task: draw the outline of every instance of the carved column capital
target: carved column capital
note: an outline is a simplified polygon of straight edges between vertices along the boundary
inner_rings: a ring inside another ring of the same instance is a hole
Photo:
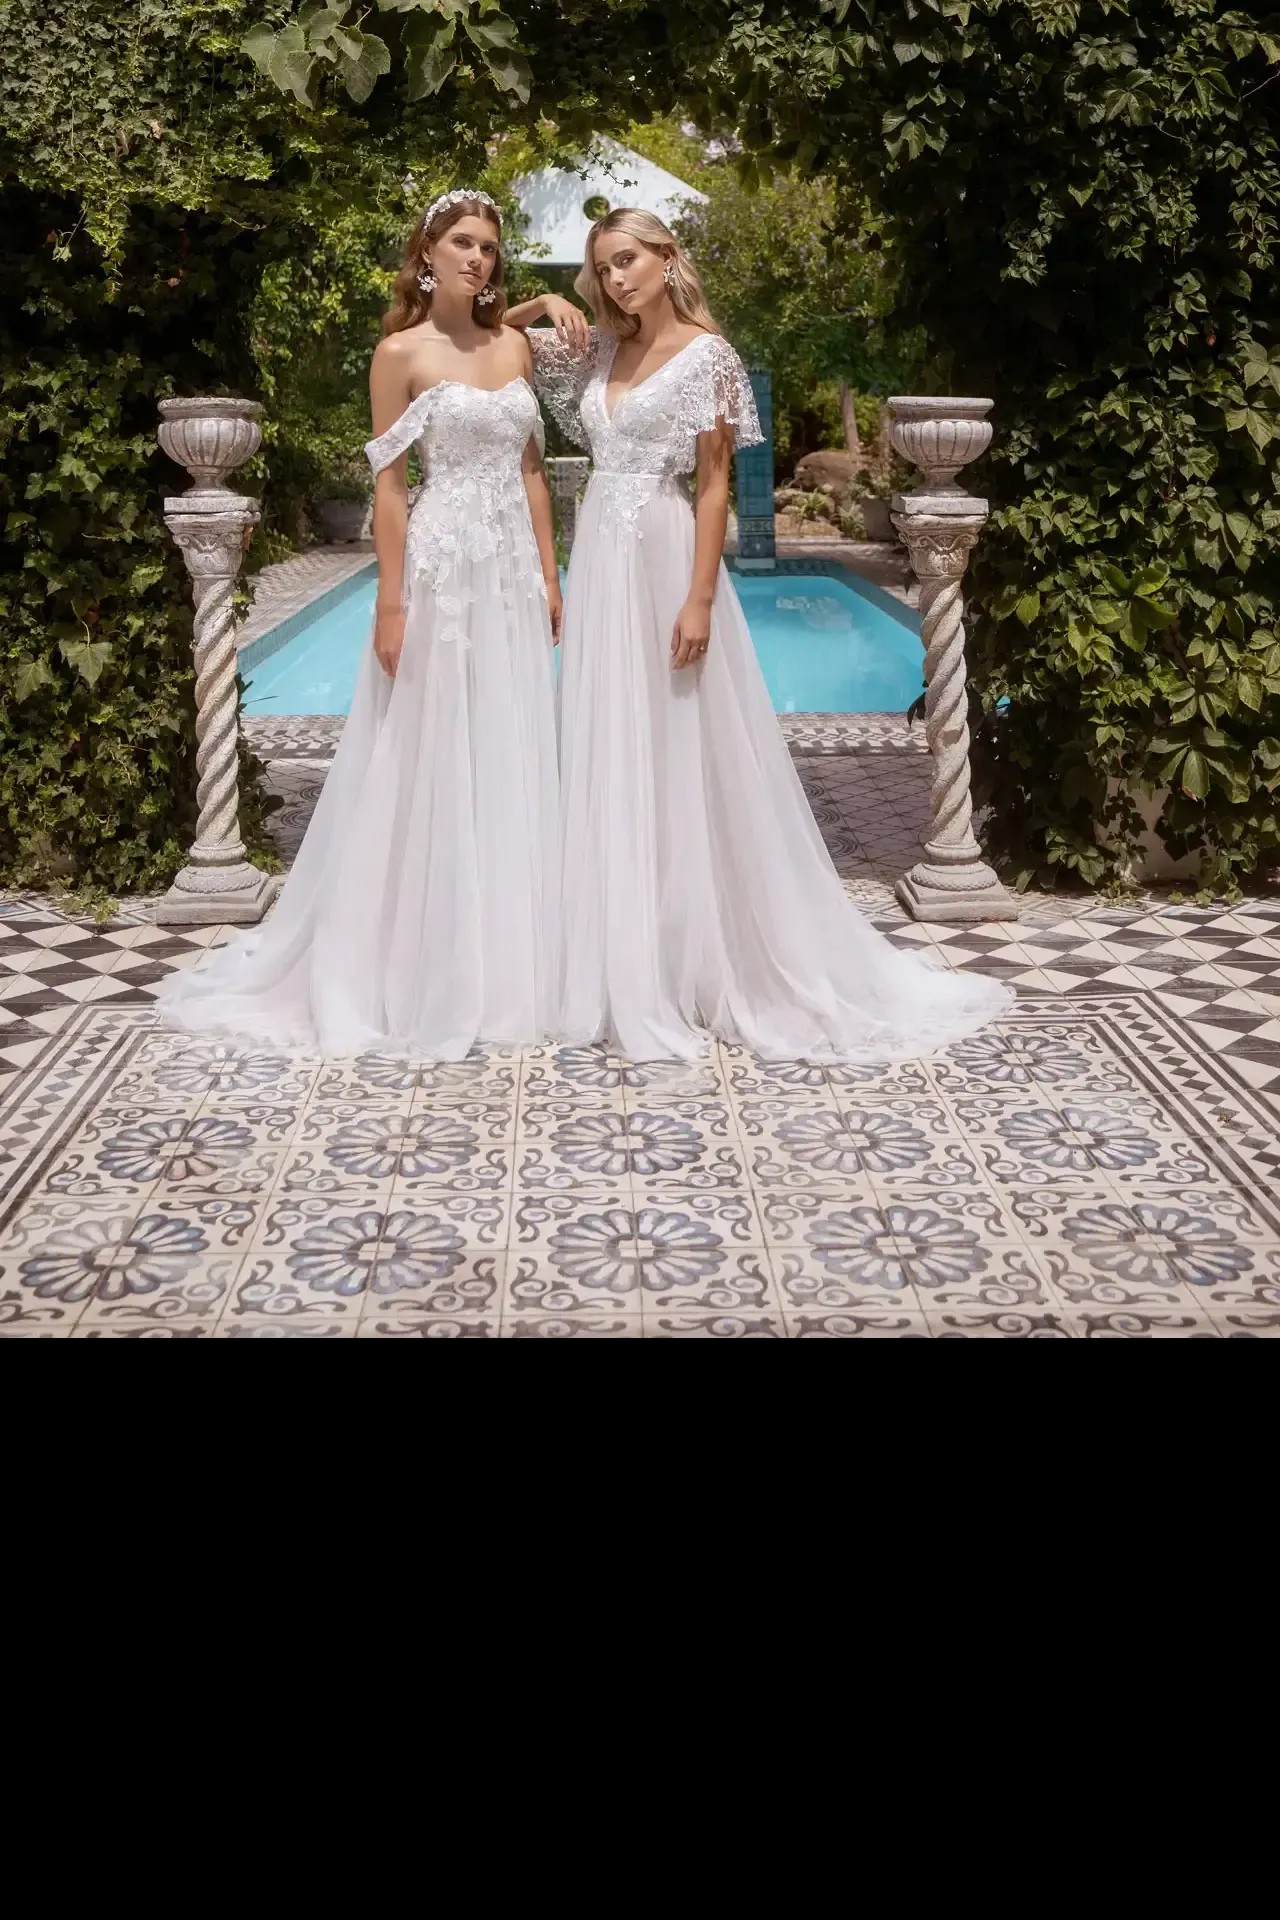
[[[935,515],[901,511],[898,505],[903,496],[895,496],[890,518],[908,548],[914,572],[922,579],[958,579],[963,576],[985,520],[985,502],[974,502],[984,510],[976,515]]]

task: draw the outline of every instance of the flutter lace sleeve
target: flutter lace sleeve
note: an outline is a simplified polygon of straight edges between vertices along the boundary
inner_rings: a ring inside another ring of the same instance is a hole
[[[677,405],[673,470],[687,473],[696,467],[698,434],[714,430],[719,422],[733,427],[735,449],[759,444],[763,438],[750,380],[738,354],[722,336],[714,335],[688,355],[681,377]]]
[[[381,435],[365,443],[364,451],[375,476],[409,449],[422,432],[429,395],[434,389],[428,388],[418,395],[401,416]]]
[[[599,337],[594,326],[590,330],[590,343],[585,349],[577,350],[567,347],[553,327],[528,328],[525,335],[532,353],[534,385],[538,398],[557,425],[577,444],[589,450],[589,440],[580,415],[580,405],[587,382],[594,368]]]

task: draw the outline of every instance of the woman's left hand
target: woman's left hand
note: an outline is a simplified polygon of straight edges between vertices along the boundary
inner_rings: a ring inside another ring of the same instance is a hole
[[[690,599],[683,606],[675,624],[671,645],[672,668],[679,669],[700,663],[708,649],[710,638],[711,604]]]
[[[562,593],[558,577],[545,581],[549,616],[553,638],[553,644],[559,645],[561,630],[563,607]]]

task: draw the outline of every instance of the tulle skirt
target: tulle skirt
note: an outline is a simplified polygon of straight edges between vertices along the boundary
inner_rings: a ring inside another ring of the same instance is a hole
[[[769,700],[740,604],[722,566],[714,602],[709,651],[699,666],[672,670],[670,640],[693,573],[694,519],[686,492],[668,482],[596,473],[582,505],[568,578],[562,639],[560,721],[564,985],[559,1024],[565,1039],[580,1044],[604,1041],[630,1058],[695,1057],[715,1034],[765,1058],[873,1062],[922,1055],[980,1027],[1008,1008],[1014,997],[1002,983],[946,971],[891,945],[850,903],[819,833]]]
[[[319,802],[281,897],[264,925],[216,950],[199,970],[170,976],[157,995],[165,1025],[312,1048],[337,1056],[377,1049],[444,1060],[460,1059],[477,1042],[535,1044],[554,1030],[560,974],[559,827],[553,654],[546,602],[522,499],[509,527],[489,526],[485,539],[459,540],[460,554],[439,591],[421,576],[409,585],[403,654],[394,680],[384,674],[369,643],[360,668],[352,707]]]

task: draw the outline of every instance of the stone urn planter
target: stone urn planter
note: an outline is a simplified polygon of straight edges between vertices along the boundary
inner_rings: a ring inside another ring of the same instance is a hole
[[[254,455],[261,443],[261,404],[243,399],[227,397],[173,398],[158,402],[161,421],[157,437],[164,452],[192,475],[187,495],[206,492],[228,492],[228,476]]]
[[[929,396],[898,396],[890,400],[892,444],[898,452],[921,471],[922,479],[911,491],[916,496],[964,495],[965,491],[956,483],[959,471],[986,451],[992,439],[993,428],[987,417],[992,404],[988,399]]]
[[[321,531],[326,542],[342,544],[356,542],[365,536],[370,514],[369,501],[363,497],[348,498],[326,497],[316,501],[316,511]]]

